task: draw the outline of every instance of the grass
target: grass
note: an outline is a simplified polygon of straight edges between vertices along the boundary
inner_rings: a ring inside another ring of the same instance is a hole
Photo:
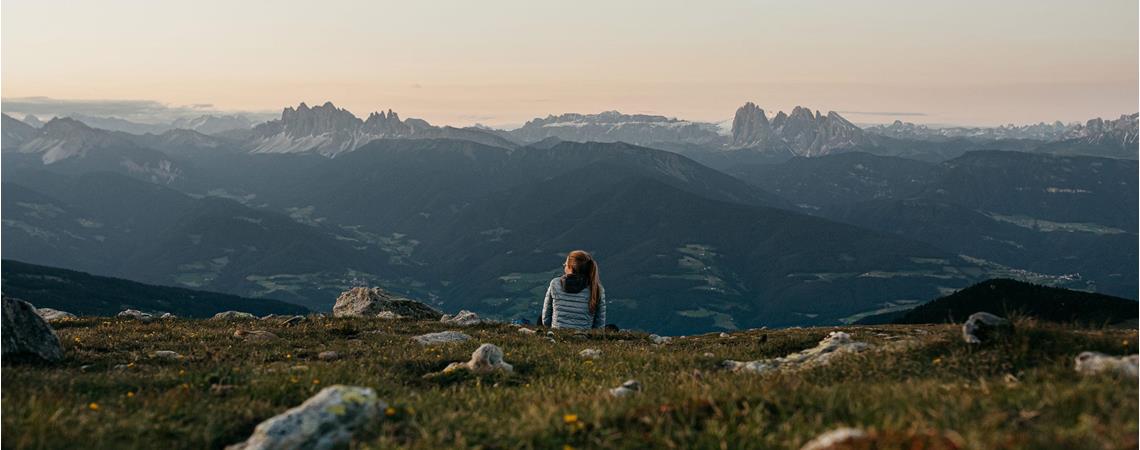
[[[377,426],[358,436],[353,448],[636,448],[797,448],[820,433],[842,426],[870,427],[885,435],[955,434],[968,448],[1041,448],[1104,449],[1137,447],[1138,381],[1107,376],[1082,377],[1073,370],[1073,358],[1084,349],[1119,354],[1137,352],[1136,330],[1086,330],[1021,321],[1015,335],[982,347],[967,347],[954,326],[841,327],[858,339],[876,344],[876,350],[835,360],[832,364],[799,372],[762,375],[721,371],[718,362],[780,356],[812,346],[834,328],[753,330],[722,339],[715,334],[687,337],[656,347],[642,333],[592,333],[583,337],[559,332],[557,344],[501,324],[465,328],[472,341],[426,348],[411,342],[410,336],[449,328],[436,323],[363,319],[316,319],[288,329],[275,323],[180,320],[147,324],[109,318],[87,318],[56,325],[67,357],[57,365],[10,363],[2,368],[3,449],[75,448],[216,449],[245,439],[257,423],[300,403],[328,384],[369,385],[394,408]],[[423,377],[455,361],[463,361],[482,341],[501,345],[516,371],[511,375]],[[606,390],[632,378],[642,381],[644,392],[625,399],[607,398]],[[266,343],[244,342],[232,336],[237,328],[270,330],[282,338]],[[174,350],[185,358],[168,362],[148,357],[156,350]],[[588,363],[576,354],[585,347],[601,349],[602,357]],[[318,352],[336,350],[342,359],[320,362]],[[886,350],[902,339],[913,344]]]

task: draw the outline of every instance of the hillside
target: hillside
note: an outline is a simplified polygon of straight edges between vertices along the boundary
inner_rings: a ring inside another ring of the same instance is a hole
[[[135,309],[147,312],[169,312],[181,317],[209,317],[221,311],[236,310],[260,315],[273,314],[303,314],[309,311],[304,307],[275,300],[248,298],[218,293],[171,287],[149,285],[116,278],[102,277],[80,272],[36,265],[10,260],[3,260],[0,269],[2,273],[4,294],[27,301],[38,307],[52,308],[80,315],[112,316],[126,309]]]
[[[1138,316],[1138,301],[1100,294],[1044,286],[1008,279],[994,279],[982,282],[901,313],[869,317],[859,322],[864,324],[885,323],[905,324],[938,323],[960,321],[977,311],[986,311],[1005,316],[1016,315],[1051,322],[1100,326],[1136,321]]]
[[[1084,377],[1073,369],[1075,356],[1084,351],[1131,355],[1137,351],[1136,330],[1078,330],[1020,322],[1013,337],[975,348],[964,344],[957,326],[925,325],[839,328],[875,347],[858,354],[838,355],[827,364],[780,373],[758,374],[721,369],[722,361],[778,357],[814,346],[834,328],[765,330],[683,337],[658,345],[641,333],[554,333],[555,342],[502,325],[450,327],[434,322],[374,319],[312,319],[292,328],[266,321],[232,322],[185,320],[146,324],[110,318],[86,318],[59,326],[65,357],[59,365],[6,365],[2,371],[4,448],[173,449],[219,448],[245,440],[259,422],[297,405],[325,387],[338,384],[372,387],[389,406],[377,423],[356,434],[352,448],[741,448],[796,449],[823,432],[846,426],[877,430],[879,448],[939,448],[929,442],[952,442],[959,448],[1028,448],[1125,449],[1137,446],[1138,384],[1110,376]],[[481,376],[465,374],[424,379],[454,361],[465,361],[482,342],[498,345],[515,371]],[[413,335],[451,329],[473,336],[469,341],[424,347],[410,340]],[[642,391],[625,398],[612,398],[607,391],[629,379],[640,381]],[[266,342],[235,339],[235,329],[262,329],[279,336]],[[177,352],[181,357],[169,361],[152,356],[160,350]],[[589,347],[601,353],[590,361],[578,354]],[[317,356],[331,350],[340,356],[330,361]]]

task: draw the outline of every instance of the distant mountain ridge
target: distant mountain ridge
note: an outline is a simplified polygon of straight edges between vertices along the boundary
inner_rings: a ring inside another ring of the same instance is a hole
[[[410,139],[439,138],[462,139],[505,148],[515,147],[513,143],[495,134],[472,128],[436,127],[421,119],[402,119],[392,110],[371,113],[366,119],[362,120],[347,110],[339,108],[329,102],[311,108],[303,102],[296,108],[290,107],[284,109],[280,119],[263,123],[254,127],[245,148],[252,153],[297,153],[312,152],[327,156],[332,156],[357,149],[376,139],[406,138]]]
[[[530,143],[552,138],[571,141],[624,142],[640,145],[645,145],[657,142],[681,142],[702,144],[719,142],[724,139],[716,124],[688,121],[657,115],[633,114],[623,114],[617,111],[608,111],[596,114],[584,114],[570,113],[537,118],[529,121],[521,127],[507,132],[519,141]]]
[[[1092,326],[1100,326],[1131,322],[1134,324],[1138,317],[1136,301],[1107,295],[1044,286],[1008,279],[992,279],[974,285],[908,310],[867,317],[858,322],[862,324],[880,324],[884,323],[913,324],[961,322],[975,312],[984,311],[1008,317],[1016,315],[1045,321]]]
[[[765,111],[753,103],[749,102],[738,109],[733,120],[731,148],[760,148],[766,151],[786,151],[795,156],[818,156],[831,153],[836,150],[856,148],[872,143],[860,128],[833,111],[825,115],[801,106],[795,107],[789,115],[780,110],[770,121],[767,117]]]
[[[208,318],[219,312],[234,310],[260,315],[273,314],[305,314],[309,310],[300,306],[266,298],[250,298],[218,293],[181,288],[151,285],[115,278],[99,276],[82,272],[32,264],[6,259],[0,265],[4,286],[4,295],[27,301],[39,308],[52,308],[80,315],[112,316],[126,309],[136,309],[145,312],[168,312],[180,317]]]

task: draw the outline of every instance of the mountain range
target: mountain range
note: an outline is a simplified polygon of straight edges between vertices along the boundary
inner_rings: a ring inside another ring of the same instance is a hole
[[[1132,297],[1136,289],[1136,160],[1042,154],[1028,144],[1019,151],[975,151],[989,142],[963,138],[918,143],[863,131],[835,113],[822,114],[802,108],[770,117],[754,104],[740,108],[730,136],[715,126],[655,116],[611,114],[550,116],[513,131],[435,126],[385,110],[361,119],[329,103],[285,109],[278,120],[210,134],[185,129],[139,134],[103,130],[62,117],[36,127],[3,115],[3,257],[150,283],[285,300],[318,310],[328,309],[341,289],[363,283],[379,285],[448,310],[471,309],[496,318],[534,317],[543,289],[569,250],[582,247],[598,255],[619,325],[675,333],[751,327],[850,322],[868,315],[904,308],[988,278],[1002,276]],[[1122,129],[1118,122],[1082,126],[1085,146],[1117,141],[1095,138]],[[649,147],[617,141],[642,139]]]

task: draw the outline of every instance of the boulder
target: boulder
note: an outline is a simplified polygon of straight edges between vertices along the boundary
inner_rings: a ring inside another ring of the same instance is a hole
[[[357,287],[341,293],[333,308],[333,317],[374,317],[385,311],[389,311],[397,316],[417,320],[439,320],[442,316],[441,312],[423,303],[394,295],[379,288],[371,288]]]
[[[155,318],[155,316],[149,313],[145,313],[138,310],[132,309],[127,309],[117,314],[116,317],[123,318],[132,319],[140,321],[146,323],[153,321]]]
[[[963,337],[966,343],[971,344],[980,344],[995,337],[1000,334],[1007,334],[1013,331],[1013,325],[1007,320],[1003,318],[987,312],[978,312],[969,316],[962,327]]]
[[[728,338],[732,336],[726,332],[720,332],[719,335],[720,338]]]
[[[671,338],[666,336],[661,336],[654,334],[650,334],[649,339],[655,344],[665,344],[672,340]]]
[[[228,446],[227,450],[313,449],[326,450],[348,446],[357,431],[373,427],[388,406],[378,399],[374,389],[354,386],[335,385],[323,389],[300,405],[258,424],[249,438],[244,442]]]
[[[519,333],[524,334],[531,335],[535,335],[536,331],[532,329],[528,328],[519,328],[518,331]]]
[[[480,374],[487,374],[495,371],[512,372],[514,367],[503,360],[503,352],[499,347],[492,344],[484,343],[474,351],[470,360],[466,362],[460,362],[452,363],[443,370],[444,374],[460,370],[467,370],[473,373]]]
[[[318,354],[318,359],[325,361],[331,361],[339,359],[340,355],[334,351],[323,351]]]
[[[28,356],[50,362],[62,360],[63,354],[59,339],[51,327],[37,312],[35,307],[24,301],[8,297],[2,297],[2,329],[0,333],[2,337],[2,357],[19,357]]]
[[[617,398],[622,398],[641,392],[642,388],[640,382],[633,380],[628,380],[619,386],[609,390],[610,395]]]
[[[454,331],[445,331],[441,332],[431,333],[416,336],[411,339],[422,345],[430,345],[446,343],[461,342],[471,339],[471,337],[463,333]]]
[[[254,320],[258,319],[255,315],[246,312],[234,311],[231,310],[217,313],[211,318],[214,320]]]
[[[1083,375],[1092,375],[1105,373],[1122,376],[1133,380],[1133,382],[1140,372],[1140,355],[1135,355],[1115,357],[1096,352],[1087,351],[1079,354],[1075,360],[1075,370]]]
[[[164,313],[158,318],[165,320],[172,319],[176,319],[177,317],[176,315],[166,312],[168,313]]]
[[[242,339],[246,341],[270,341],[278,339],[278,336],[271,332],[258,330],[245,330],[239,329],[234,332],[234,337]]]
[[[74,314],[50,308],[37,308],[36,313],[46,321],[50,323],[61,321],[72,320],[78,318]]]
[[[462,310],[454,315],[448,315],[446,314],[441,317],[440,321],[447,324],[464,326],[475,325],[483,322],[476,313],[466,310]]]
[[[599,358],[601,356],[602,352],[599,350],[591,348],[587,348],[579,352],[579,356],[585,359],[589,359],[591,360]]]
[[[854,341],[847,332],[832,332],[815,347],[781,357],[744,362],[729,360],[723,361],[723,366],[733,371],[747,371],[761,373],[777,370],[793,370],[827,364],[830,360],[838,355],[862,352],[872,347],[869,343]]]

